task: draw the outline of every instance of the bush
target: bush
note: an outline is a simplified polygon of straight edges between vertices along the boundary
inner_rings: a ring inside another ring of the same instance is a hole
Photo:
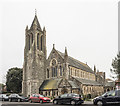
[[[88,94],[87,97],[89,99],[91,99],[91,94]]]
[[[91,94],[86,94],[88,95],[83,95],[83,100],[87,100],[91,99]]]

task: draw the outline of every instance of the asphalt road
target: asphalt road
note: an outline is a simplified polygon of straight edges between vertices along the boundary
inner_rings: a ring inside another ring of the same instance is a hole
[[[46,103],[40,104],[41,103],[36,103],[22,102],[2,102],[1,106],[53,106],[54,105],[52,104],[53,103]],[[89,101],[86,102],[80,106],[96,106],[91,103],[93,102],[87,102]],[[54,106],[69,106],[71,105],[55,105]]]
[[[42,103],[44,104],[36,103],[22,102],[3,102],[1,103],[0,101],[0,106],[53,106],[54,105],[52,104],[53,103]],[[95,106],[97,105],[92,105],[94,104],[90,101],[86,101],[81,105],[75,105],[78,106]],[[54,106],[70,106],[72,105],[55,105]],[[118,105],[107,105],[110,106],[120,106],[120,104]]]

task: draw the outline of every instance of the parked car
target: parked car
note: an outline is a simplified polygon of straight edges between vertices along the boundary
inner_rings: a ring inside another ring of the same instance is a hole
[[[35,102],[44,103],[48,103],[52,100],[51,99],[42,95],[38,94],[33,94],[29,99],[29,100],[30,103]]]
[[[71,93],[69,94],[64,94],[55,98],[53,101],[53,104],[70,104],[75,105],[76,104],[80,104],[84,103],[84,102],[80,95],[79,94]]]
[[[0,101],[8,101],[8,96],[5,94],[0,94]]]
[[[113,90],[105,93],[101,96],[99,96],[93,99],[94,106],[95,105],[102,106],[108,104],[119,104],[120,102],[120,89],[118,90]]]
[[[27,102],[28,100],[28,98],[23,96],[21,96],[17,94],[12,94],[8,97],[9,101],[10,102],[15,101],[20,102],[24,102],[22,101]]]

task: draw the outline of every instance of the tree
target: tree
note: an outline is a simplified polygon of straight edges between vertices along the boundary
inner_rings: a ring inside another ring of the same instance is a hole
[[[1,83],[0,84],[0,93],[4,93],[4,89],[5,85]]]
[[[6,82],[7,92],[10,92],[21,93],[22,89],[22,83],[23,69],[21,68],[14,67],[16,68],[12,68],[8,70],[6,77]]]
[[[115,73],[117,77],[118,80],[120,80],[120,51],[117,55],[117,57],[114,57],[116,58],[112,60],[112,68],[114,69],[111,69],[111,72]]]

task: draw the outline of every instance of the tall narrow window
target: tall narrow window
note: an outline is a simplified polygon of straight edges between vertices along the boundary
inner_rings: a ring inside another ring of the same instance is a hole
[[[75,77],[76,75],[76,69],[75,71]]]
[[[47,96],[47,90],[45,95]]]
[[[60,76],[62,76],[62,67],[60,65]]]
[[[47,78],[49,78],[49,70],[47,68]]]
[[[70,70],[70,66],[69,69],[69,77],[71,75]]]
[[[37,49],[39,49],[39,32],[37,35]]]
[[[30,35],[28,36],[29,44],[29,51],[30,49]]]
[[[71,69],[71,76],[72,74],[72,67]]]
[[[55,73],[56,69],[57,68],[53,67],[54,69],[54,78],[56,75],[56,71]]]
[[[82,71],[81,73],[81,78],[82,76]]]
[[[32,42],[33,44],[33,34],[31,32]]]
[[[56,71],[56,77],[57,75],[57,65],[55,69]]]
[[[43,36],[41,36],[41,50],[42,52],[42,48],[43,44],[42,46],[43,42]]]
[[[54,68],[52,66],[52,77],[54,77]]]

